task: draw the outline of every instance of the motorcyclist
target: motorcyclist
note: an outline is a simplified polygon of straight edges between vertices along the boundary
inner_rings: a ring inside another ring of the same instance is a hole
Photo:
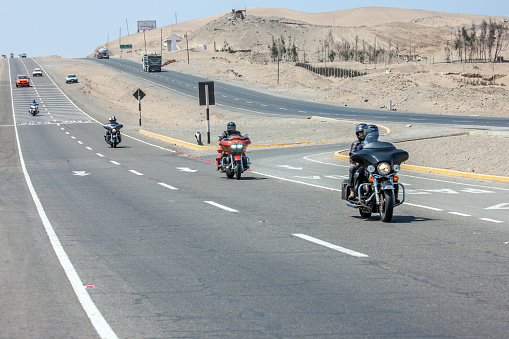
[[[351,145],[349,156],[351,157],[352,153],[361,150],[363,147],[363,142],[365,137],[364,132],[364,128],[368,125],[364,123],[361,123],[355,126],[355,132],[357,139]],[[362,168],[359,163],[354,162],[350,160],[351,165],[349,169],[349,181],[348,179],[349,194],[348,199],[355,199],[354,179],[354,175],[358,170]]]
[[[114,128],[117,129],[119,142],[121,142],[121,135],[119,130],[124,126],[116,121],[116,116],[111,116],[109,119],[109,123],[103,126],[107,131],[104,137],[107,142],[109,137],[111,137],[109,133],[107,132]]]
[[[29,112],[32,113],[32,109],[33,111],[34,109],[37,114],[39,111],[38,104],[35,99],[31,102],[33,103],[30,103],[30,107]]]
[[[236,124],[233,122],[229,122],[227,125],[227,130],[223,132],[223,134],[219,136],[219,141],[223,140],[223,139],[227,138],[232,135],[241,135],[241,133],[240,132],[236,130]]]

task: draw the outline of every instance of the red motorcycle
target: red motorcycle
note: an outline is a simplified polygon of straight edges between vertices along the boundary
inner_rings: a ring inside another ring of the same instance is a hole
[[[217,170],[223,173],[226,173],[227,177],[231,179],[235,176],[237,180],[240,180],[242,173],[248,169],[251,163],[249,159],[246,155],[246,149],[251,142],[247,135],[243,136],[238,134],[235,134],[219,141],[220,148],[218,150],[219,155],[216,158],[217,166]]]

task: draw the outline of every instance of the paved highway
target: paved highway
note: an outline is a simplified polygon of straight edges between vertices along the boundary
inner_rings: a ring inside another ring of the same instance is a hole
[[[33,59],[16,59],[2,65],[0,122],[4,147],[0,149],[2,178],[1,210],[2,286],[0,319],[3,324],[0,337],[66,337],[89,338],[94,336],[129,338],[156,337],[225,337],[229,338],[296,337],[507,337],[509,311],[507,261],[509,250],[508,185],[411,173],[401,175],[408,190],[407,204],[397,207],[393,224],[361,219],[339,199],[339,187],[348,165],[332,157],[332,152],[348,145],[319,146],[251,151],[253,171],[245,174],[241,181],[229,180],[215,171],[210,156],[190,157],[172,151],[156,141],[128,135],[118,149],[109,148],[103,140],[103,128],[94,120],[94,112],[81,112],[82,102],[71,103],[47,75],[34,80],[33,87],[16,89],[12,79],[38,66]],[[28,112],[28,103],[36,96],[42,106],[41,114],[33,118]],[[143,74],[155,82],[158,74]]]
[[[264,91],[254,91],[215,80],[215,88],[216,104],[235,111],[256,114],[276,116],[317,116],[344,120],[363,121],[406,122],[428,124],[447,124],[471,126],[509,127],[509,118],[492,118],[469,116],[468,117],[410,113],[360,109],[303,101],[296,98],[287,98],[273,95]],[[165,69],[161,72],[148,73],[142,71],[142,65],[129,60],[119,59],[100,60],[90,59],[112,69],[129,74],[162,86],[185,95],[198,98],[198,82],[210,80],[186,74]]]

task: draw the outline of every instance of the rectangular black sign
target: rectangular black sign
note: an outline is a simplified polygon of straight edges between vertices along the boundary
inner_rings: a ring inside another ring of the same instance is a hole
[[[202,105],[206,105],[206,99],[205,86],[208,85],[208,93],[209,105],[215,105],[214,83],[213,81],[207,81],[205,82],[199,82],[199,104]]]

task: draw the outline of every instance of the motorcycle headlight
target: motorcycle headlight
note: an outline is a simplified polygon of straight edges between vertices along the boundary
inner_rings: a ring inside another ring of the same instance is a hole
[[[116,133],[116,129],[112,129],[112,133]]]
[[[242,150],[244,146],[241,144],[235,144],[231,145],[231,150],[234,151],[240,151]]]
[[[375,167],[373,165],[369,165],[367,168],[368,172],[371,173],[375,172]]]
[[[400,165],[397,164],[393,166],[393,169],[395,172],[399,172],[400,170]]]
[[[383,162],[379,164],[377,168],[379,173],[382,175],[386,175],[390,173],[391,169],[391,168],[390,164],[386,162]]]

